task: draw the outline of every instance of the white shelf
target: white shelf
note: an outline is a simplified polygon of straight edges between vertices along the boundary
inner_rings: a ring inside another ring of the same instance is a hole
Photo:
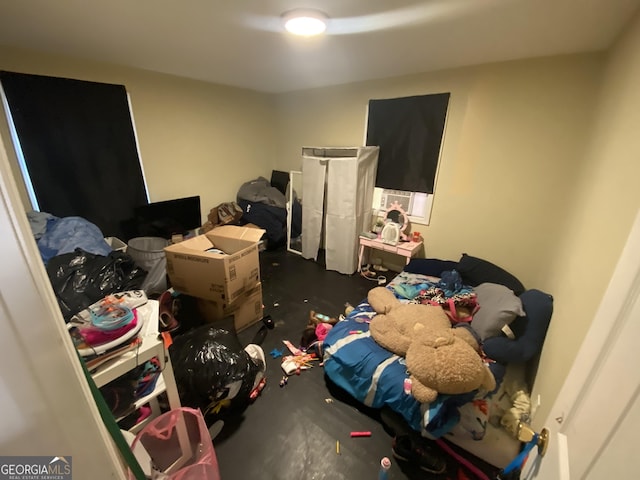
[[[173,373],[171,361],[158,330],[159,304],[157,300],[150,300],[145,304],[137,309],[139,321],[145,321],[139,335],[142,341],[140,346],[101,366],[92,375],[94,381],[99,388],[118,378],[133,369],[143,364],[154,357],[158,358],[160,366],[160,372],[153,392],[137,400],[134,405],[135,410],[148,403],[152,405],[152,415],[142,423],[134,426],[131,430],[138,430],[151,419],[161,414],[155,398],[166,391],[170,409],[181,408],[180,401]]]
[[[142,328],[139,335],[142,341],[141,345],[137,348],[131,351],[125,353],[119,357],[99,367],[92,375],[97,386],[101,387],[124,374],[137,366],[141,365],[155,356],[159,356],[164,357],[164,349],[162,341],[159,337],[158,327],[159,305],[157,301],[153,300],[149,300],[146,304],[138,308],[137,311],[139,320],[144,321]],[[163,363],[165,359],[161,358],[159,362]]]

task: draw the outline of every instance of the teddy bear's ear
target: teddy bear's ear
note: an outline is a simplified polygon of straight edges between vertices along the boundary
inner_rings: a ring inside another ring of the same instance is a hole
[[[367,298],[370,305],[378,314],[385,314],[390,312],[392,308],[400,303],[391,290],[390,290],[385,287],[375,287],[369,291]]]

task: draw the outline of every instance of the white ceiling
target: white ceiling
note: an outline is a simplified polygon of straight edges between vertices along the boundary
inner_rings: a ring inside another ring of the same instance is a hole
[[[639,0],[257,0],[0,0],[0,44],[58,53],[267,92],[283,92],[504,60],[606,49],[640,6]],[[320,38],[293,38],[281,32],[281,13],[297,7],[311,7],[324,11],[331,19],[326,35]]]

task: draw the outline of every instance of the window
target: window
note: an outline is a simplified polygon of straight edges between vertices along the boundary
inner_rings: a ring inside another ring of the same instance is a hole
[[[412,222],[428,224],[434,195],[436,178],[450,94],[441,93],[428,95],[376,100],[370,100],[368,106],[366,133],[366,145],[375,145],[380,146],[373,209],[384,210],[394,199],[405,206]]]
[[[134,207],[149,203],[127,94],[125,86],[2,71],[0,77],[4,105],[12,133],[15,149],[32,202],[32,208],[60,217],[80,216],[97,225],[105,236],[123,237],[124,222],[132,218]]]

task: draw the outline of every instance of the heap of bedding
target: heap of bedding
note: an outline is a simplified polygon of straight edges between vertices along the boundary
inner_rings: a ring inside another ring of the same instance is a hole
[[[527,290],[517,278],[490,262],[464,254],[459,262],[430,259],[415,259],[387,286],[401,302],[436,303],[449,310],[450,318],[464,316],[465,307],[472,316],[462,320],[474,334],[482,348],[488,366],[496,379],[496,388],[491,391],[480,389],[453,395],[439,394],[433,402],[420,403],[411,394],[406,381],[410,376],[404,357],[393,353],[379,345],[370,334],[369,324],[377,313],[365,299],[345,319],[334,326],[324,341],[324,369],[329,379],[363,404],[376,409],[387,407],[402,415],[410,427],[428,437],[467,438],[476,442],[488,436],[489,427],[495,427],[510,439],[510,452],[519,447],[515,439],[518,422],[528,420],[530,383],[525,379],[540,352],[552,313],[553,300],[550,295],[535,289]],[[461,282],[458,287],[445,291],[440,280],[453,271],[459,273]],[[457,302],[450,303],[448,298],[457,298]]]

